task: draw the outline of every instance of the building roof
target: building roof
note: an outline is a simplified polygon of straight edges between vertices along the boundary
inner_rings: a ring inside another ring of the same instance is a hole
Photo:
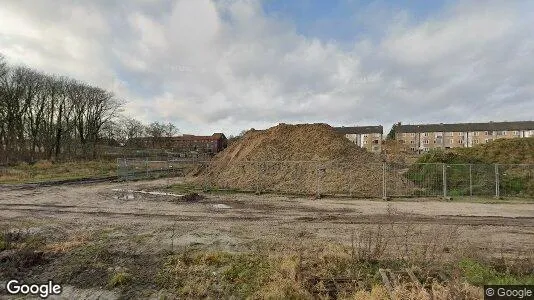
[[[334,127],[334,130],[339,133],[344,134],[365,134],[378,133],[382,134],[383,132],[383,128],[380,124],[379,126],[367,126],[341,127]]]
[[[398,125],[395,130],[400,133],[435,132],[457,132],[480,131],[494,131],[517,130],[534,130],[534,121],[518,121],[514,122],[498,122],[476,123],[466,123],[446,124],[442,123],[438,124],[404,125]]]
[[[204,140],[208,140],[213,141],[226,138],[224,134],[222,133],[214,133],[213,135],[209,136],[199,136],[187,134],[183,134],[182,136],[164,137],[160,137],[159,140],[163,141],[167,140],[180,141]],[[137,137],[139,138],[134,138],[131,140],[140,141],[150,141],[155,138],[151,137]]]
[[[221,139],[226,138],[223,133],[214,133],[213,135],[209,136],[198,136],[185,134],[181,136],[172,137],[173,140],[217,140]]]

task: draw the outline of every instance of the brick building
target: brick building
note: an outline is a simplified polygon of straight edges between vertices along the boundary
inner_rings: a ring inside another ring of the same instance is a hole
[[[534,136],[534,121],[520,121],[516,122],[496,122],[480,123],[432,124],[410,125],[403,125],[400,123],[395,124],[395,139],[404,144],[406,149],[419,153],[435,149],[445,149],[459,147],[471,147],[478,144],[484,144],[500,138],[518,138]]]
[[[181,152],[194,151],[202,153],[209,153],[214,154],[224,150],[227,146],[227,137],[222,133],[215,133],[210,136],[200,136],[185,134],[181,136],[152,138],[154,137],[145,137],[133,139],[126,144],[130,147],[149,148],[162,148],[174,151]]]

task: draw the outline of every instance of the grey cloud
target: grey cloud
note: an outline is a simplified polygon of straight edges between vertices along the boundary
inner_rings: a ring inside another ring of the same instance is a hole
[[[407,11],[387,11],[385,7],[373,4],[363,11],[377,12],[374,20],[362,19],[356,24],[368,27],[352,47],[343,42],[327,41],[300,35],[291,21],[265,15],[258,1],[213,1],[205,0],[151,1],[99,1],[91,2],[61,0],[59,13],[48,1],[7,1],[0,11],[11,18],[29,22],[28,28],[0,29],[0,52],[17,54],[14,58],[50,72],[57,72],[109,86],[111,80],[117,81],[115,92],[129,101],[126,112],[144,120],[176,121],[182,132],[204,133],[223,130],[234,134],[245,128],[268,126],[283,122],[327,122],[337,125],[381,123],[387,126],[396,121],[413,122],[446,122],[497,119],[531,119],[534,108],[534,61],[529,59],[534,53],[534,38],[528,21],[533,19],[533,6],[528,0],[511,5],[496,1],[482,5],[478,2],[464,2],[452,5],[442,14],[431,19],[415,22]],[[79,42],[81,57],[76,56],[75,47],[51,35],[55,32],[64,32],[65,37]]]

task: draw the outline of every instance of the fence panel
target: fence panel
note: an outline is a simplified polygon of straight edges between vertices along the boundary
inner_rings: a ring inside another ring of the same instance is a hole
[[[128,180],[138,178],[155,178],[165,176],[184,176],[195,178],[192,182],[204,189],[219,189],[255,192],[268,192],[307,195],[329,195],[365,198],[398,197],[464,197],[473,196],[494,197],[534,197],[534,165],[457,164],[425,163],[407,165],[387,163],[354,164],[342,161],[248,161],[232,162],[231,168],[220,162],[185,159],[156,160],[133,158],[133,159],[117,159],[117,173],[120,178]]]
[[[423,164],[403,165],[395,164],[387,165],[386,180],[388,197],[411,197],[415,196],[426,197],[430,197],[443,196],[443,190],[444,186],[443,177],[444,174],[443,169],[444,165],[442,164],[430,163],[432,164]]]
[[[496,166],[497,181],[499,185],[498,196],[509,197],[522,197],[527,196],[534,197],[534,165],[513,165],[509,164],[503,165],[500,164]]]
[[[472,188],[471,186],[473,196],[483,196],[490,197],[495,195],[495,176],[494,165],[488,164],[471,164],[471,165]]]

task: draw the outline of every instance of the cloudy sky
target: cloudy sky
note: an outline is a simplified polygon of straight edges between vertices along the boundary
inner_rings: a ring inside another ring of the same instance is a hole
[[[393,122],[400,121],[404,123],[506,120],[533,120],[534,107],[534,1],[482,1],[412,0],[400,5],[398,1],[318,0],[133,0],[129,1],[35,0],[2,0],[0,7],[0,51],[12,64],[24,64],[47,72],[68,75],[112,90],[127,102],[124,113],[146,122],[161,121],[176,123],[182,133],[208,134],[221,131],[231,135],[252,127],[260,129],[281,123],[325,122],[334,125],[362,125],[383,124],[387,131]]]

